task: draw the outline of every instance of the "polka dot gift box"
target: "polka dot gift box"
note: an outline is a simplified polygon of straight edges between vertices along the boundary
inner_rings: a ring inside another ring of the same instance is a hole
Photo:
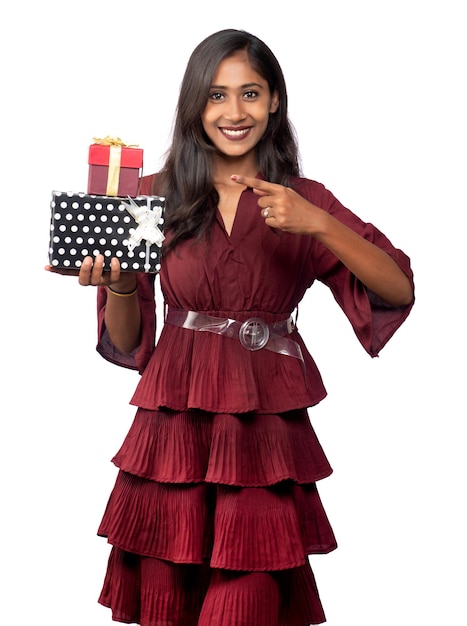
[[[49,249],[49,262],[52,266],[68,269],[79,269],[84,256],[102,254],[105,258],[105,266],[109,267],[111,257],[118,257],[123,271],[134,271],[156,273],[160,270],[161,247],[164,239],[163,230],[163,218],[164,198],[156,196],[118,197],[69,192],[53,191],[51,202],[50,240]]]

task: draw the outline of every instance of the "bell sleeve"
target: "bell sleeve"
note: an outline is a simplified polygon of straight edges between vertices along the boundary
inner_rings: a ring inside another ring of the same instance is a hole
[[[130,353],[121,352],[112,343],[105,325],[105,310],[107,299],[107,289],[103,287],[98,287],[97,300],[98,339],[96,349],[103,358],[117,365],[131,369],[137,370],[142,374],[154,349],[156,332],[155,295],[154,289],[155,275],[146,273],[136,273],[138,298],[141,314],[141,336],[139,345]]]
[[[414,299],[409,305],[397,307],[389,304],[366,288],[361,281],[357,279],[335,255],[319,242],[315,242],[315,264],[316,278],[328,286],[337,302],[350,322],[359,341],[370,356],[376,357],[408,316],[414,304]],[[390,240],[372,224],[364,222],[335,199],[328,212],[366,239],[390,255],[409,279],[414,290],[413,274],[408,256],[401,250],[394,247]]]

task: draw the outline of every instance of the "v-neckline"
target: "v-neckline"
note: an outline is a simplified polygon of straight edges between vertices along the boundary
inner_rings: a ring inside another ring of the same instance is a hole
[[[245,188],[241,190],[241,191],[238,197],[237,203],[231,225],[230,231],[227,229],[225,221],[221,211],[218,205],[217,209],[217,213],[219,217],[225,233],[229,240],[231,240],[233,234],[236,229],[236,224],[238,220],[238,214],[243,194],[249,188]]]
[[[250,189],[248,187],[244,187],[241,191],[238,197],[237,204],[234,217],[232,221],[232,225],[230,231],[227,230],[225,222],[222,214],[218,205],[216,211],[220,219],[220,222],[227,237],[229,241],[230,241],[234,232],[238,227],[237,223],[238,221],[238,212],[244,193]],[[255,178],[262,179],[262,175],[257,171]]]

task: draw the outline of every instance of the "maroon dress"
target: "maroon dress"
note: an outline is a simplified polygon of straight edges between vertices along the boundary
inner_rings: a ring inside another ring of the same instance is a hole
[[[326,621],[307,555],[335,550],[337,544],[315,484],[333,471],[311,426],[307,410],[326,396],[322,379],[296,328],[288,336],[300,345],[304,360],[265,349],[249,352],[237,339],[165,323],[155,345],[154,275],[138,274],[138,294],[142,315],[141,345],[131,354],[121,354],[109,341],[104,322],[106,290],[98,290],[99,351],[110,362],[140,370],[141,378],[131,401],[138,408],[131,429],[113,460],[119,472],[98,532],[112,545],[106,577],[99,601],[112,609],[113,620],[147,626],[304,626]],[[293,235],[269,228],[260,214],[255,193],[247,189],[241,196],[230,237],[218,212],[208,244],[184,242],[164,258],[160,278],[165,302],[169,307],[243,321],[256,316],[269,324],[289,318],[315,279],[326,284],[349,320],[362,346],[375,357],[408,315],[412,307],[391,307],[369,292],[331,253],[312,237]],[[372,225],[363,222],[335,199],[320,183],[298,178],[293,182],[296,191],[390,254],[412,281],[409,258]],[[144,178],[141,192],[150,194],[152,177]]]

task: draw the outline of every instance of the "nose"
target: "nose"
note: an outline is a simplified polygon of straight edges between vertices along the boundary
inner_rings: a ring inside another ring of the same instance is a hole
[[[231,98],[228,102],[224,115],[227,119],[233,122],[238,122],[245,119],[247,115],[244,109],[242,100],[237,98]]]

